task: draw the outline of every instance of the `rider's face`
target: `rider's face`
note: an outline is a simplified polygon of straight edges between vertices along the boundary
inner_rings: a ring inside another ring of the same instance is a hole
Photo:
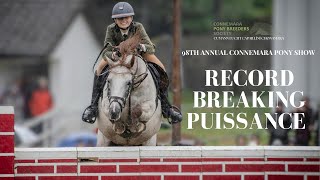
[[[128,16],[130,17],[117,18],[116,17],[115,22],[120,28],[125,29],[129,27],[133,19],[132,16]]]

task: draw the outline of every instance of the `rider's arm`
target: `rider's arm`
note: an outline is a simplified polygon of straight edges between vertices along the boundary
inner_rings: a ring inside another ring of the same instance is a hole
[[[156,53],[155,52],[155,46],[151,41],[144,28],[142,24],[139,23],[138,26],[138,30],[141,36],[141,43],[145,48],[145,53],[152,54]]]
[[[112,59],[112,46],[114,46],[114,43],[112,37],[112,28],[111,30],[112,26],[111,28],[112,25],[108,26],[107,28],[104,44],[105,46],[107,43],[107,46],[103,53],[103,58],[106,62],[107,60],[107,58]]]

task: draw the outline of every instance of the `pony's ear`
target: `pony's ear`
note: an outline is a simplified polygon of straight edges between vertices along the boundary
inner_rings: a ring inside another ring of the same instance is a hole
[[[130,61],[130,68],[132,68],[134,64],[135,60],[135,56],[133,54],[132,57]]]

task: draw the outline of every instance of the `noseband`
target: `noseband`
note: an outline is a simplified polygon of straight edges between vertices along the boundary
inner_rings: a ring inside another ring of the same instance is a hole
[[[109,85],[107,89],[107,94],[109,102],[109,106],[114,102],[118,103],[120,106],[121,110],[125,107],[126,101],[130,94],[132,90],[132,86],[133,88],[132,84],[131,86],[128,86],[130,87],[126,90],[125,95],[124,97],[114,96],[110,96],[111,92],[110,91]]]

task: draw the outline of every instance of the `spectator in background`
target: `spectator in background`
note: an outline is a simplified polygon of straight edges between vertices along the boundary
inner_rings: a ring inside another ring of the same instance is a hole
[[[21,86],[21,90],[24,97],[24,102],[27,103],[30,101],[31,95],[34,88],[35,90],[35,87],[36,83],[32,81],[31,77],[25,74],[26,75],[23,75]],[[28,103],[26,104],[24,108],[24,117],[27,119],[32,117],[31,114]]]
[[[21,91],[21,80],[19,79],[17,79],[14,83],[13,85],[9,85],[9,89],[5,90],[0,99],[0,103],[3,105],[12,106],[14,106],[15,116],[15,120],[17,123],[21,123],[19,121],[23,120],[25,118],[24,115],[24,110],[25,104],[24,97]]]
[[[236,146],[246,146],[247,144],[247,138],[243,135],[238,135],[236,138]]]
[[[276,108],[275,112],[273,116],[274,119],[277,123],[277,128],[274,128],[270,121],[268,121],[267,126],[268,130],[270,134],[269,143],[269,145],[287,145],[289,144],[289,140],[288,135],[289,129],[282,129],[279,125],[278,123],[280,115],[284,113],[284,105],[283,103],[279,101]],[[291,123],[291,119],[289,115],[288,114],[284,114],[286,115],[283,115],[283,124],[285,128],[286,128],[290,127]]]
[[[289,146],[295,146],[296,142],[295,144],[295,137],[291,137],[293,136],[289,137],[288,147]]]
[[[260,136],[257,134],[252,134],[250,137],[250,139],[248,145],[249,146],[259,146],[260,144]]]
[[[318,105],[318,109],[314,115],[313,121],[312,125],[313,123],[313,127],[316,133],[315,138],[315,146],[319,146],[320,144],[320,138],[319,134],[320,128],[320,104]]]
[[[52,108],[52,98],[50,93],[48,89],[48,82],[46,78],[42,77],[40,77],[38,81],[38,85],[36,89],[32,92],[30,100],[28,104],[29,104],[29,107],[32,118],[40,115],[46,112]]]
[[[310,105],[310,99],[307,97],[303,97],[303,99],[301,100],[305,101],[305,103],[303,107],[297,109],[296,112],[299,113],[304,113],[304,116],[300,115],[299,119],[302,119],[302,121],[303,122],[299,123],[299,128],[302,128],[305,124],[305,128],[303,129],[297,129],[296,132],[296,145],[299,146],[308,146],[311,136],[310,126],[312,122],[313,115],[313,111]]]

